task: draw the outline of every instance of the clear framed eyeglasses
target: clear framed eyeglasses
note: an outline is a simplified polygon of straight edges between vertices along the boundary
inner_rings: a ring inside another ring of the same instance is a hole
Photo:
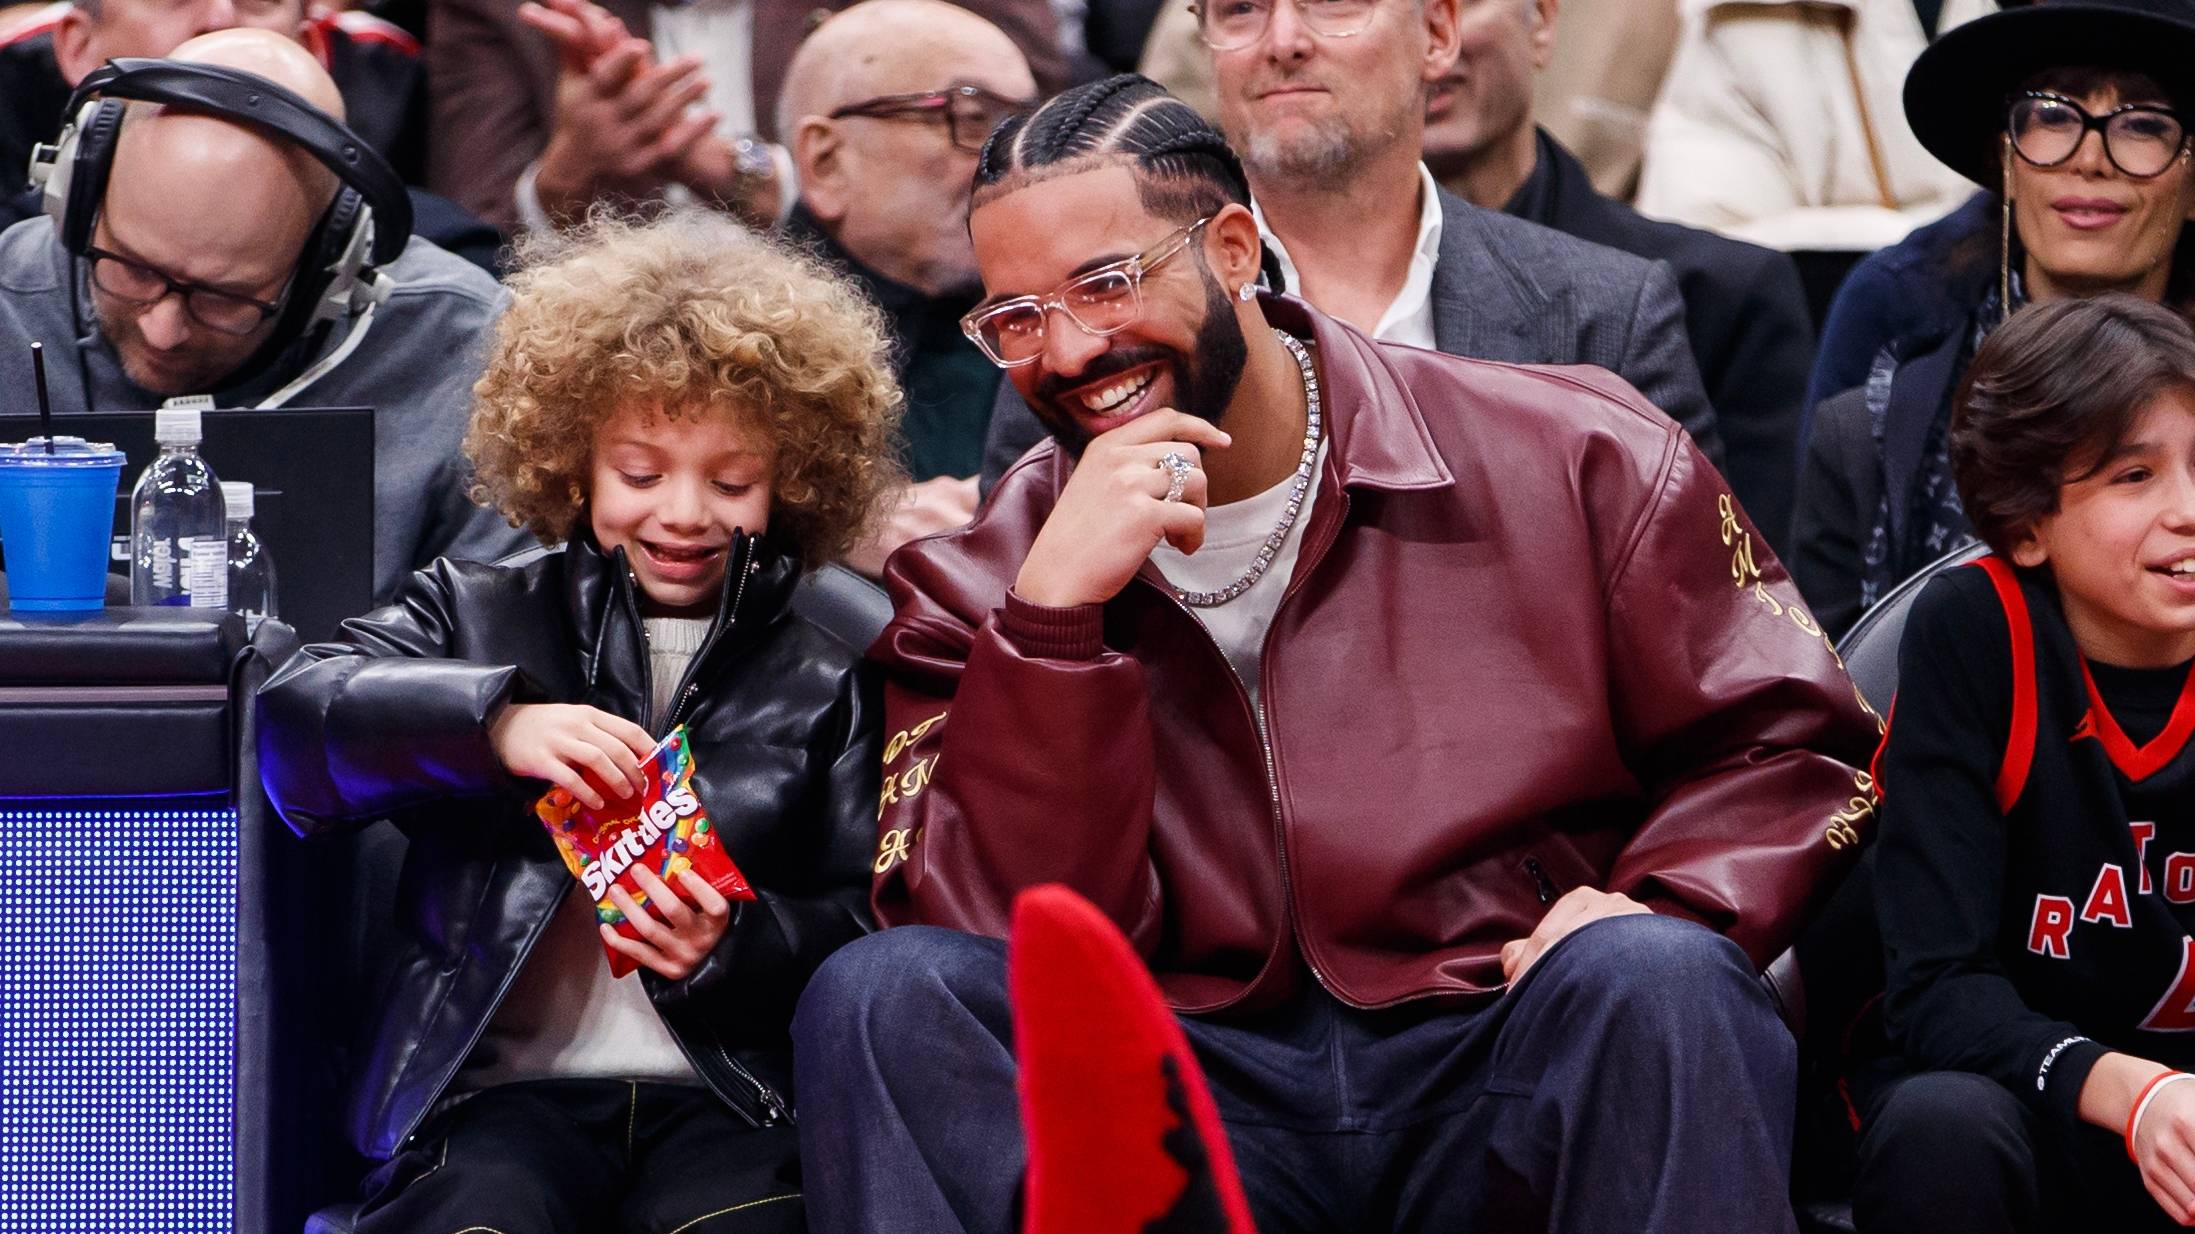
[[[1198,15],[1200,39],[1214,51],[1232,51],[1253,45],[1264,37],[1277,3],[1294,3],[1299,18],[1313,34],[1330,38],[1354,37],[1368,28],[1379,0],[1199,0],[1190,7]]]
[[[1140,288],[1144,278],[1184,249],[1213,217],[1209,215],[1173,232],[1143,253],[1090,270],[1066,281],[1047,295],[1018,297],[977,306],[961,319],[963,332],[1000,368],[1015,368],[1035,360],[1043,351],[1049,317],[1055,308],[1086,333],[1099,337],[1113,335],[1136,320],[1141,312]]]

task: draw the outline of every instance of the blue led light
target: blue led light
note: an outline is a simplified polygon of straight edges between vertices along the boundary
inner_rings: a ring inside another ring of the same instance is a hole
[[[98,1230],[129,1234],[226,1234],[234,1228],[232,1113],[236,996],[237,817],[230,809],[30,810],[0,811],[0,863],[17,890],[0,921],[0,1234]]]

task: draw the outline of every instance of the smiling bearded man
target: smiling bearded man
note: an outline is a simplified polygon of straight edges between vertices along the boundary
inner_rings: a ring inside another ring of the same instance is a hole
[[[1877,730],[1784,576],[1681,428],[1605,372],[1508,366],[1379,343],[1300,302],[1257,294],[1262,247],[1237,158],[1195,112],[1138,77],[1073,90],[993,134],[977,171],[971,230],[987,294],[967,328],[1058,437],[1010,471],[970,528],[908,545],[886,571],[897,614],[871,653],[887,671],[887,744],[875,908],[888,929],[837,952],[809,986],[794,1025],[811,1228],[820,1231],[1011,1231],[1023,1154],[1001,941],[1018,891],[1061,882],[1099,906],[1148,962],[1207,1075],[1261,1230],[1785,1231],[1794,1047],[1757,977],[1844,861],[1823,829],[1853,796]]]

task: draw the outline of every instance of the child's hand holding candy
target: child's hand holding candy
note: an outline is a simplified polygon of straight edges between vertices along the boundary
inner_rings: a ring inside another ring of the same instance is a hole
[[[732,909],[728,900],[690,868],[679,870],[677,877],[687,896],[683,898],[644,865],[635,865],[630,872],[647,896],[647,907],[640,905],[621,886],[611,885],[608,896],[644,941],[634,942],[607,924],[598,927],[606,945],[669,980],[680,980],[692,973],[709,954],[729,927]]]
[[[649,756],[657,742],[640,725],[590,706],[559,704],[511,704],[490,723],[489,736],[493,752],[511,774],[550,782],[592,808],[599,809],[606,804],[596,785],[606,786],[622,798],[640,793],[648,786],[639,764]]]

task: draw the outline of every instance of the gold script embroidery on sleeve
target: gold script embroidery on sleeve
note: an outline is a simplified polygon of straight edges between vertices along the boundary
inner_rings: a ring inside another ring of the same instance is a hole
[[[1731,549],[1731,572],[1736,589],[1748,590],[1776,617],[1784,618],[1809,638],[1819,641],[1842,673],[1847,667],[1826,632],[1803,606],[1782,604],[1770,593],[1756,558],[1752,537],[1739,520],[1733,497],[1728,492],[1718,496],[1720,544]],[[1872,777],[1865,770],[1855,773],[1855,795],[1829,819],[1824,838],[1833,850],[1859,844],[1862,838],[1855,825],[1873,816],[1876,791]],[[1852,691],[1860,708],[1874,723],[1878,736],[1887,729],[1884,721],[1853,682]]]

